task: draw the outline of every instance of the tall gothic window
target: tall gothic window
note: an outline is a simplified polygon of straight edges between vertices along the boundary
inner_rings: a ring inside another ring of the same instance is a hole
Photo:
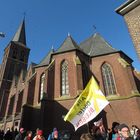
[[[24,61],[25,57],[25,52],[23,51],[21,51],[20,58],[21,61]]]
[[[113,77],[113,73],[112,73],[110,65],[105,63],[106,64],[103,64],[101,68],[103,79],[103,80],[105,91],[106,96],[111,95],[117,94],[116,93],[115,82]]]
[[[13,56],[12,57],[16,59],[17,57],[17,49],[13,49]]]
[[[83,82],[84,88],[87,84],[89,75],[87,66],[86,66],[85,62],[82,62],[82,70],[83,78]]]
[[[7,78],[8,80],[12,80],[15,73],[16,65],[15,63],[13,63],[9,64],[8,76],[7,74],[8,77]]]
[[[61,67],[61,93],[62,97],[64,95],[69,95],[69,88],[68,75],[68,63],[66,60],[62,62]]]
[[[8,110],[8,116],[12,115],[14,107],[15,97],[15,95],[10,98],[10,102]]]
[[[23,95],[23,91],[21,91],[18,96],[18,99],[16,108],[16,112],[17,114],[21,112],[22,105]]]
[[[43,91],[44,87],[45,75],[44,73],[43,73],[40,80],[41,80],[40,83],[40,99],[39,102],[43,97],[44,89]]]

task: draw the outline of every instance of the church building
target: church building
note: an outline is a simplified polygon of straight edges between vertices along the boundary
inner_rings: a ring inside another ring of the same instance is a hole
[[[130,126],[133,124],[140,126],[139,115],[140,117],[140,73],[136,71],[132,64],[133,60],[122,51],[114,48],[98,33],[92,35],[79,44],[78,45],[71,35],[68,35],[57,50],[50,50],[45,58],[38,64],[32,63],[28,66],[28,61],[30,49],[26,46],[25,20],[23,20],[14,37],[7,46],[4,51],[3,60],[0,66],[0,129],[17,128],[23,127],[27,130],[34,130],[38,128],[42,129],[46,132],[50,132],[55,126],[60,130],[74,130],[73,126],[69,123],[64,121],[64,117],[81,93],[87,84],[92,75],[95,77],[102,91],[110,103],[98,116],[102,117],[106,127],[111,127],[113,121],[117,121],[121,123],[125,122]],[[86,129],[83,125],[78,131],[83,128]]]

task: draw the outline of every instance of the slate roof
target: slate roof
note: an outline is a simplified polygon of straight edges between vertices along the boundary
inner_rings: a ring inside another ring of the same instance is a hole
[[[49,65],[51,57],[51,56],[54,52],[54,50],[52,48],[51,50],[44,58],[38,65],[34,66],[35,67],[39,67]]]
[[[98,33],[96,33],[90,37],[79,45],[86,54],[92,57],[95,56],[106,54],[117,52],[118,52],[116,49],[112,48],[112,46],[107,43]]]
[[[19,42],[25,45],[26,47],[26,40],[25,27],[25,21],[24,18],[18,29],[16,33],[15,34],[15,35],[12,40],[14,42]]]
[[[90,37],[81,43],[80,43],[79,47],[77,44],[70,35],[66,38],[58,50],[54,52],[53,48],[47,55],[38,65],[37,65],[33,67],[38,67],[45,66],[49,65],[52,53],[53,54],[61,53],[73,50],[79,50],[83,52],[91,57],[107,54],[118,52],[119,51],[115,49],[104,40],[99,33],[96,33]]]
[[[59,49],[54,53],[68,52],[66,51],[77,50],[81,50],[81,49],[69,34],[68,36],[64,41],[60,47],[61,48],[57,48]]]
[[[32,61],[30,65],[33,67],[37,65],[37,64],[33,62]]]

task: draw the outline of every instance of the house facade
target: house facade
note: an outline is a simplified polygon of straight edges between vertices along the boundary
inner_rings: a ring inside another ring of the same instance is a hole
[[[122,16],[124,17],[126,24],[128,28],[128,30],[132,39],[135,49],[140,60],[140,37],[139,39],[140,31],[140,13],[139,15],[140,11],[140,1],[138,0],[127,0],[126,2],[116,9],[116,12]]]

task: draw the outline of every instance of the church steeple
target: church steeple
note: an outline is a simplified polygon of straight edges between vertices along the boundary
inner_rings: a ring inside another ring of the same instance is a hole
[[[25,27],[25,20],[24,18],[17,31],[18,32],[16,32],[14,37],[12,41],[19,42],[25,45],[26,47],[26,40]]]

